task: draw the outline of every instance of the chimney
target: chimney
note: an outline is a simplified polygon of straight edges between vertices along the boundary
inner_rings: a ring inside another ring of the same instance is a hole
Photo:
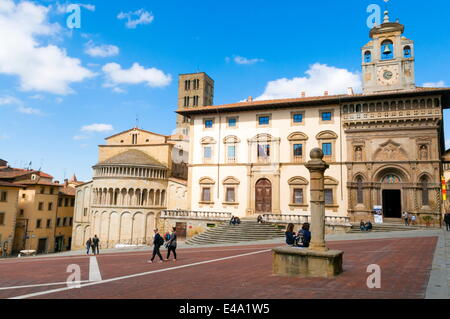
[[[68,186],[68,181],[69,183],[68,179],[65,179],[64,181],[64,185],[67,186]]]
[[[303,91],[301,93],[301,98],[305,98],[306,97],[306,93],[307,92]]]
[[[324,93],[324,96],[328,96],[329,94],[328,90],[327,92],[326,90]]]
[[[349,87],[347,92],[349,96],[350,94],[350,96],[355,94],[354,93],[354,92],[352,87]]]
[[[249,96],[247,100],[248,104],[249,103],[253,102],[253,97],[251,96]]]

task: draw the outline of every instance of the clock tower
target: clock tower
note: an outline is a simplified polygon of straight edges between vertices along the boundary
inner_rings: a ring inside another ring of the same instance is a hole
[[[414,42],[403,36],[404,26],[398,22],[389,22],[388,11],[385,11],[383,23],[372,28],[370,32],[371,41],[367,45],[362,48],[362,57],[363,87],[364,93],[375,93],[389,91],[398,91],[415,89],[414,61]]]

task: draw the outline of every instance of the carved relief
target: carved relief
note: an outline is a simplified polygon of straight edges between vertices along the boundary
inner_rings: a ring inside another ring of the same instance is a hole
[[[428,160],[429,158],[428,146],[424,145],[421,145],[420,148],[419,155],[419,159],[422,160]]]
[[[403,149],[400,144],[394,142],[390,140],[389,141],[379,146],[381,147],[376,151],[375,156],[375,161],[403,161],[408,160],[408,158],[407,154]]]

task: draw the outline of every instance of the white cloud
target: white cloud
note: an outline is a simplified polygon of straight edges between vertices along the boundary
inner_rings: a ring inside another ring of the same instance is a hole
[[[34,115],[42,115],[42,112],[38,109],[36,109],[29,107],[20,106],[18,109],[19,112],[23,114]]]
[[[257,63],[264,62],[264,59],[256,58],[254,58],[250,59],[245,57],[239,56],[235,56],[233,59],[233,60],[236,64],[243,65],[253,65]],[[229,59],[226,60],[229,61]]]
[[[170,84],[172,79],[171,74],[166,74],[162,71],[158,69],[154,68],[150,68],[146,69],[142,66],[135,62],[130,69],[123,69],[119,64],[115,63],[110,63],[105,65],[104,65],[102,69],[106,76],[107,81],[105,84],[106,87],[115,87],[120,84],[136,84],[145,83],[151,87],[164,87]]]
[[[348,87],[352,87],[355,92],[360,92],[362,87],[361,78],[359,74],[351,72],[345,69],[341,69],[323,64],[317,63],[310,66],[310,69],[305,72],[306,76],[302,77],[297,77],[290,79],[284,78],[272,81],[268,83],[263,94],[254,100],[265,100],[300,97],[301,92],[306,92],[307,96],[319,96],[324,95],[324,91],[328,91],[330,95],[335,94],[346,94]]]
[[[108,57],[115,56],[119,54],[119,47],[112,45],[103,45],[95,46],[93,42],[91,41],[90,41],[86,44],[85,53],[93,57]]]
[[[131,29],[135,29],[138,25],[143,24],[141,25],[149,24],[154,21],[154,17],[152,13],[144,10],[145,9],[140,9],[133,12],[129,12],[125,13],[124,12],[120,12],[117,17],[119,20],[126,19],[127,19],[126,27]]]
[[[87,125],[82,127],[81,130],[83,132],[107,132],[112,131],[114,130],[112,125],[108,124],[90,124],[92,125]]]
[[[56,98],[55,99],[55,103],[60,104],[64,101],[63,98],[59,97],[58,97]]]
[[[422,85],[423,87],[430,88],[440,88],[445,87],[445,82],[443,81],[439,81],[437,82],[427,82]]]
[[[88,136],[78,135],[77,135],[73,137],[73,140],[77,140],[76,141],[80,140],[84,140],[89,138]]]
[[[0,38],[2,42],[0,49],[0,73],[17,76],[20,80],[20,88],[25,91],[40,91],[64,95],[74,92],[70,86],[73,83],[80,82],[95,75],[91,71],[81,66],[81,60],[69,57],[64,49],[52,44],[42,45],[39,41],[47,37],[59,36],[62,28],[57,24],[48,23],[49,8],[27,1],[16,3],[11,0],[0,0]]]
[[[0,105],[6,105],[21,104],[22,102],[22,101],[14,97],[10,96],[3,96],[5,97],[0,97]]]
[[[45,98],[43,97],[45,96],[38,94],[34,95],[28,97],[31,99],[38,100],[42,100]]]

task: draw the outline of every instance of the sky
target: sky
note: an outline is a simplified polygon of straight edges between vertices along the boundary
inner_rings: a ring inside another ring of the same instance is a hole
[[[286,0],[275,1],[237,0],[156,1],[146,0],[121,1],[88,0],[84,2],[0,0],[0,157],[16,167],[41,169],[61,181],[76,174],[79,180],[89,181],[98,157],[98,145],[105,143],[104,138],[134,127],[138,118],[140,128],[167,135],[174,133],[176,117],[178,74],[204,71],[215,80],[215,104],[233,103],[251,96],[258,99],[297,97],[304,90],[308,96],[322,95],[326,89],[332,94],[344,93],[351,85],[357,92],[361,90],[361,48],[369,41],[368,6],[374,3],[385,9],[383,0],[310,1]],[[448,18],[450,0],[409,1],[391,0],[388,6],[392,22],[398,18],[405,27],[405,36],[415,41],[416,67],[416,86],[450,86],[450,43]],[[446,140],[450,140],[450,120],[445,111]],[[72,3],[78,5],[80,16],[75,19]]]

